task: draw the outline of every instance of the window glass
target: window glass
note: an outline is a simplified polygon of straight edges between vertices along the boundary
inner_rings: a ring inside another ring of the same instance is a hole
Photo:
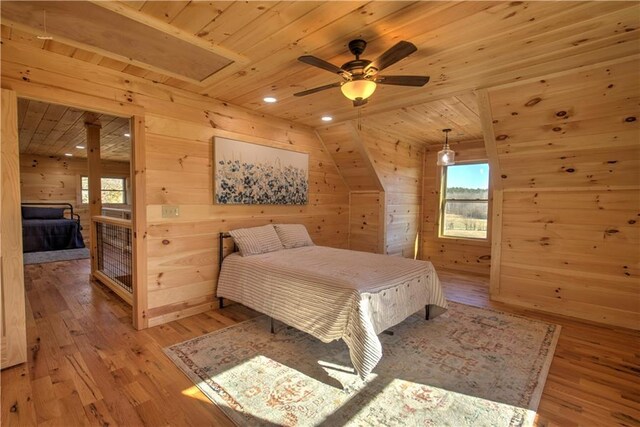
[[[109,204],[126,204],[125,178],[107,178],[103,177],[101,180],[101,195],[102,203]],[[82,203],[85,204],[89,203],[88,184],[88,177],[83,176],[81,179],[81,195]]]
[[[84,204],[88,204],[89,202],[88,187],[88,177],[82,175],[81,180],[81,203]]]
[[[477,163],[475,164],[460,164],[449,166],[443,168],[443,186],[442,203],[440,219],[440,235],[446,237],[481,239],[487,239],[489,167],[487,163]]]

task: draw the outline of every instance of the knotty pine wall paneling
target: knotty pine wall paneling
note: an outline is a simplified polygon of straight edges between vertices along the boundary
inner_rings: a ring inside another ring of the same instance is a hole
[[[376,191],[350,191],[350,198],[349,242],[349,249],[354,250],[375,253],[384,253],[384,222],[385,199],[384,192]]]
[[[384,188],[364,141],[354,124],[350,122],[343,122],[337,124],[320,127],[316,129],[318,135],[325,145],[350,192],[349,201],[349,249],[377,253],[385,253],[385,197]]]
[[[59,202],[70,203],[74,208],[74,212],[80,215],[83,236],[86,246],[89,242],[90,216],[87,204],[81,204],[81,176],[88,176],[88,170],[87,159],[77,158],[40,156],[32,154],[20,154],[20,174],[21,196],[22,202]],[[130,164],[126,162],[102,160],[102,176],[130,178]],[[114,205],[104,204],[103,207],[122,207],[122,205]]]
[[[442,268],[463,271],[488,277],[491,263],[491,241],[490,237],[485,241],[439,237],[440,207],[442,168],[437,165],[437,152],[441,149],[442,145],[429,145],[426,150],[424,159],[423,194],[424,202],[423,206],[422,225],[421,258],[432,262],[436,268]],[[449,144],[456,153],[456,163],[487,161],[487,157],[483,140],[475,141],[453,142]]]
[[[422,145],[373,126],[359,126],[357,122],[349,121],[321,127],[316,130],[326,146],[350,190],[350,222],[349,245],[350,249],[401,256],[411,258],[415,256],[421,206],[421,183],[423,150]]]
[[[383,130],[362,126],[359,132],[366,148],[367,152],[384,188],[384,215],[385,231],[384,250],[386,254],[412,258],[416,255],[416,240],[419,234],[422,196],[422,167],[424,151],[423,145],[404,138],[391,135]]]
[[[349,191],[325,147],[312,128],[241,108],[215,100],[77,60],[16,43],[10,40],[3,40],[2,71],[2,87],[16,90],[20,97],[49,100],[55,96],[58,104],[82,107],[92,104],[97,111],[122,115],[126,111],[145,118],[145,141],[147,220],[146,228],[148,296],[144,315],[149,327],[217,307],[215,292],[218,269],[217,239],[219,231],[279,222],[305,224],[316,244],[346,248],[348,244],[349,222]],[[215,135],[309,153],[309,204],[302,206],[234,206],[213,205],[212,142]],[[171,219],[162,218],[161,209],[164,204],[177,205],[181,216]]]
[[[503,190],[500,264],[492,274],[497,274],[495,289],[492,284],[492,298],[496,300],[618,326],[640,329],[640,97],[639,60],[632,59],[589,69],[549,76],[520,84],[490,89],[488,93]]]

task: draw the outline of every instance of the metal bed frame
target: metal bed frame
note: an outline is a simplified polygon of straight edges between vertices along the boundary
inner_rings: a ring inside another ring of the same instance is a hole
[[[76,221],[81,230],[83,229],[80,225],[80,218],[79,214],[74,213],[73,205],[69,203],[61,202],[56,203],[54,202],[34,202],[32,203],[28,202],[23,202],[20,206],[26,207],[31,206],[35,206],[64,207],[66,211],[68,208],[70,211],[70,218]]]
[[[224,258],[225,258],[224,251],[224,239],[231,238],[231,235],[227,232],[220,232],[219,235],[219,276],[221,271]],[[220,308],[224,308],[224,302],[222,297],[219,297],[219,304]],[[237,246],[234,240],[233,252],[237,252]]]

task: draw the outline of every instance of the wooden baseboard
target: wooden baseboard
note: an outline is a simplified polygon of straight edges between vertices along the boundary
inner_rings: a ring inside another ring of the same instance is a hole
[[[632,316],[627,314],[622,314],[618,313],[610,315],[601,307],[594,307],[592,311],[584,312],[566,308],[562,311],[541,303],[537,303],[514,298],[497,295],[490,295],[490,300],[536,311],[560,316],[564,317],[577,319],[600,326],[606,325],[627,328],[633,330],[640,330],[640,322],[639,315]]]
[[[149,310],[150,314],[148,322],[148,326],[151,327],[159,325],[183,318],[219,308],[219,303],[217,298],[214,300],[202,303],[180,310],[164,314],[153,316],[153,309]]]

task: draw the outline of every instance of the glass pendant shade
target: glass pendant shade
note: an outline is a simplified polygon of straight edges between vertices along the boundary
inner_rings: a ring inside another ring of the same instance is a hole
[[[445,134],[445,142],[442,150],[437,153],[437,166],[446,166],[455,164],[455,152],[450,149],[448,142],[448,134],[452,129],[442,129]]]
[[[455,162],[455,152],[450,149],[447,144],[443,149],[437,153],[437,166],[444,166],[453,165]]]
[[[355,80],[349,81],[345,83],[341,86],[341,90],[344,95],[351,100],[366,99],[372,95],[376,89],[376,83],[372,81],[368,80],[360,79],[362,80]]]

